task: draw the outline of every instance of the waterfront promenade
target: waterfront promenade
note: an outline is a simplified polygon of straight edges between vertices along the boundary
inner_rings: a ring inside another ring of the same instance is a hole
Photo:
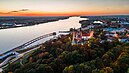
[[[8,60],[12,58],[13,57],[8,55],[12,54],[15,54],[13,56],[17,55],[18,57],[19,53],[16,52],[16,51],[24,49],[25,47],[30,45],[44,38],[45,38],[56,35],[56,32],[54,32],[52,33],[46,34],[31,40],[13,49],[6,52],[2,54],[0,54],[0,60],[6,57],[7,57],[4,61],[0,64],[1,66],[6,63],[7,63]],[[10,56],[8,57],[6,56]]]

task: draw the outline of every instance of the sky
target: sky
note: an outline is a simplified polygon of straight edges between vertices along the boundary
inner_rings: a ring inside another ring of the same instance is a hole
[[[52,16],[57,15],[55,16],[60,15],[124,15],[129,14],[129,0],[0,0],[0,16]]]

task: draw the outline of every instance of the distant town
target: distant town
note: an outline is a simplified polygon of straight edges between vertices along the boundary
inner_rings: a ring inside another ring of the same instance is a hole
[[[84,18],[88,18],[88,20],[84,20],[79,22],[83,25],[81,26],[82,28],[80,29],[85,30],[91,30],[96,28],[97,29],[103,31],[102,33],[104,34],[102,35],[106,37],[103,39],[107,39],[105,40],[112,42],[116,37],[119,41],[124,42],[129,42],[129,34],[128,36],[129,30],[129,16],[127,15],[128,16],[124,15],[126,16],[122,15],[124,16],[119,16],[115,15],[117,16],[90,16],[92,17],[85,16],[87,17],[83,16],[81,17]],[[101,42],[104,40],[102,39],[101,39],[102,41]]]

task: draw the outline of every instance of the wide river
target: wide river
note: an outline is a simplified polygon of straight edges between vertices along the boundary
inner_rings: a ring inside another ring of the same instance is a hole
[[[6,29],[0,30],[0,54],[1,54],[18,46],[26,42],[42,35],[53,32],[57,32],[63,30],[69,30],[71,28],[77,28],[81,27],[81,23],[80,25],[79,20],[83,20],[82,18],[78,17],[70,17],[69,19],[61,20],[53,22],[45,23],[37,25],[25,27],[21,27],[17,28]],[[47,40],[45,39],[41,40],[40,41],[41,42],[43,42]],[[39,40],[38,42],[36,43],[39,43]]]

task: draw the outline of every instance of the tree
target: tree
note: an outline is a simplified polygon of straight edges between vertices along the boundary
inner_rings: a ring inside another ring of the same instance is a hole
[[[32,69],[29,70],[25,73],[36,73],[36,70],[32,68]]]
[[[102,59],[101,60],[98,56],[95,60],[95,67],[98,69],[100,69],[104,67]]]
[[[104,68],[101,70],[100,69],[100,73],[113,73],[113,69],[111,67],[108,67]]]
[[[92,70],[92,73],[100,73],[100,70],[99,69],[96,69]]]
[[[129,54],[127,52],[123,52],[123,54],[122,52],[118,59],[118,62],[117,62],[121,69],[121,72],[126,72],[129,67]]]
[[[38,68],[36,69],[36,73],[54,73],[53,70],[49,65],[45,64],[40,64]]]
[[[63,71],[63,73],[68,73],[68,71],[69,67],[67,66],[66,66]]]
[[[16,69],[21,67],[19,66],[21,66],[19,62],[15,62],[17,63],[9,64],[8,63],[8,67],[4,70],[6,72],[4,73],[10,72],[14,72],[15,70]]]

